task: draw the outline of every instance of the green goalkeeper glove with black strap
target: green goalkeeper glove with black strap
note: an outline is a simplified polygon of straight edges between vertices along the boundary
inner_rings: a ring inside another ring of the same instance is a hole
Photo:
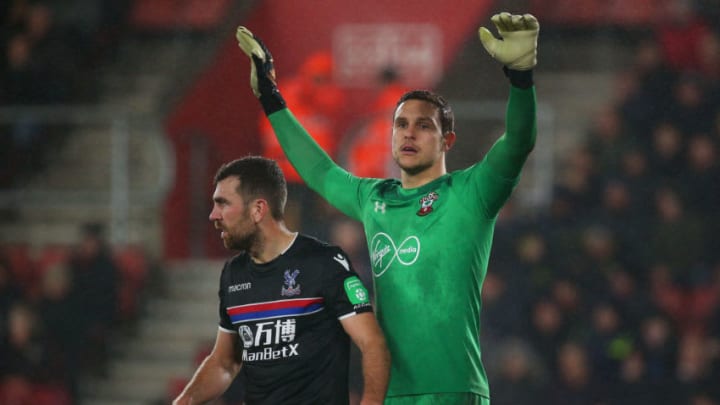
[[[494,58],[504,64],[505,73],[513,85],[520,88],[528,88],[533,85],[532,70],[537,63],[537,42],[539,31],[539,24],[536,18],[530,14],[518,15],[503,12],[495,15],[491,18],[501,38],[497,40],[487,28],[481,27],[478,32],[482,44],[489,54]]]
[[[277,87],[272,55],[262,41],[246,28],[240,25],[236,32],[236,36],[239,46],[242,50],[251,60],[251,71],[250,80],[252,91],[259,100],[266,115],[269,115],[282,109],[286,108],[286,104]]]

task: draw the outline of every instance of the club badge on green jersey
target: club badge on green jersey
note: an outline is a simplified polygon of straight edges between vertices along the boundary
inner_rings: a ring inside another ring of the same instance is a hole
[[[416,214],[419,216],[425,216],[429,214],[433,211],[433,205],[435,201],[440,197],[436,192],[433,191],[422,197],[419,201],[420,205],[420,209]]]

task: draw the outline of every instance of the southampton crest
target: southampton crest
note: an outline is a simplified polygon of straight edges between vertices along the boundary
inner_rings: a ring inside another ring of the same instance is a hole
[[[433,211],[432,205],[439,197],[437,193],[433,191],[422,197],[419,202],[421,206],[419,210],[416,214],[419,216],[423,216],[427,215]]]

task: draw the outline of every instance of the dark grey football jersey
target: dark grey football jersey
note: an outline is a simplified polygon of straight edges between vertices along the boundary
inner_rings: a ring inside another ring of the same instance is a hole
[[[240,254],[226,263],[221,276],[219,295],[220,328],[226,332],[238,334],[237,357],[242,360],[247,404],[348,404],[348,369],[350,340],[340,324],[341,318],[372,310],[367,290],[354,271],[346,254],[341,249],[300,234],[291,247],[283,254],[269,263],[255,265],[247,254]]]

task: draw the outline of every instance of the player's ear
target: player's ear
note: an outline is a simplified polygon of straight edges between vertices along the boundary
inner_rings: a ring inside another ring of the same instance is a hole
[[[270,208],[267,201],[263,199],[255,199],[250,205],[250,215],[254,222],[257,223],[261,222],[265,216],[269,214]]]
[[[442,140],[443,146],[443,151],[445,152],[449,151],[454,144],[456,140],[456,136],[455,132],[451,131],[452,132],[445,133]]]

